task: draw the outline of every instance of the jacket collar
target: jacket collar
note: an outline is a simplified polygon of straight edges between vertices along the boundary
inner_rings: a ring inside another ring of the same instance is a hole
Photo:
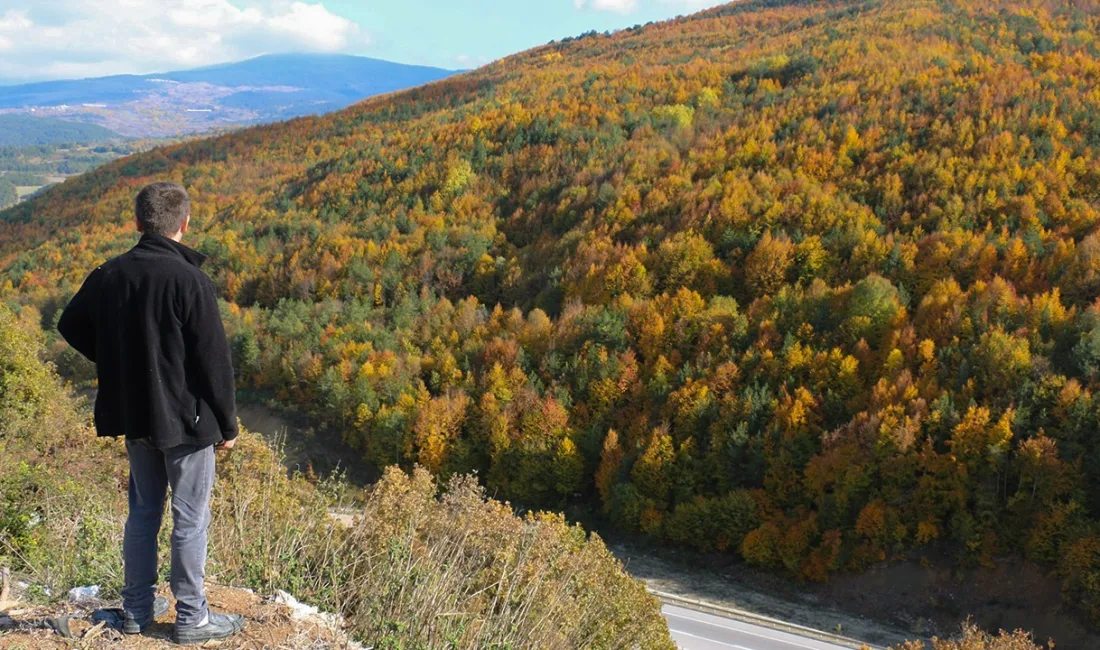
[[[196,267],[201,267],[207,256],[195,250],[173,240],[159,235],[149,234],[143,234],[136,247],[143,250],[165,252],[178,255],[186,261]]]

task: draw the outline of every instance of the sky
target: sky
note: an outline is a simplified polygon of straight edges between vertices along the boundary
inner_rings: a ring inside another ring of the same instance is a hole
[[[477,67],[512,53],[591,30],[613,30],[690,13],[724,2],[713,0],[0,0],[0,83],[10,83],[170,71],[245,59],[265,53],[304,52],[346,53],[452,69]]]

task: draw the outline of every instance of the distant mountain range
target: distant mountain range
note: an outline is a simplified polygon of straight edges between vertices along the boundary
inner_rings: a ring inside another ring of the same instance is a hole
[[[371,96],[412,87],[450,76],[457,71],[401,64],[370,58],[345,55],[284,54],[263,56],[241,62],[166,73],[146,75],[122,75],[78,80],[54,81],[0,87],[0,113],[45,116],[99,125],[123,135],[138,137],[167,137],[239,125],[274,121],[335,110]]]

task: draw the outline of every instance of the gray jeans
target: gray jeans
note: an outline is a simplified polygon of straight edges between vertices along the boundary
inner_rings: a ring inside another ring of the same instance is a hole
[[[158,574],[158,535],[161,525],[167,488],[171,486],[173,526],[171,537],[171,564],[170,585],[177,602],[177,625],[185,627],[199,624],[206,616],[208,607],[204,587],[208,527],[210,522],[210,503],[215,471],[214,447],[180,446],[165,450],[156,449],[148,439],[126,440],[130,468],[129,489],[129,516],[126,524],[123,549],[125,584],[122,594],[124,609],[141,622],[151,616]]]

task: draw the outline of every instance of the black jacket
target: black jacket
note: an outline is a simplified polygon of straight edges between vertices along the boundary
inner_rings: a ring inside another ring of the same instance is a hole
[[[58,331],[74,348],[96,364],[99,385],[95,406],[95,423],[99,436],[124,436],[129,439],[148,438],[161,450],[188,443],[203,446],[235,438],[238,434],[232,361],[212,282],[199,268],[206,256],[172,240],[158,236],[144,235],[133,249],[95,269],[65,309],[58,323]]]

